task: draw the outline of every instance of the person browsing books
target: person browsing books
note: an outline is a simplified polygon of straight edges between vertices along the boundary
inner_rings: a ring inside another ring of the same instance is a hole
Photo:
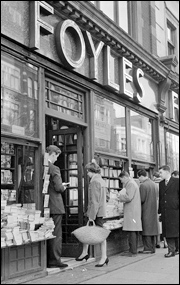
[[[49,155],[48,162],[50,179],[49,180],[48,192],[49,194],[49,200],[50,216],[53,219],[55,226],[53,234],[56,238],[48,240],[47,243],[47,267],[51,268],[54,267],[58,267],[63,268],[68,266],[68,264],[65,264],[61,262],[62,245],[62,218],[65,211],[63,200],[61,194],[66,190],[66,186],[63,184],[59,167],[55,166],[54,164],[61,153],[61,151],[58,147],[54,145],[51,145],[47,147],[47,151]]]

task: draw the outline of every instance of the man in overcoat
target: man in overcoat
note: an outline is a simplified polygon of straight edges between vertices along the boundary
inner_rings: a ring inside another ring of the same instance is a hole
[[[157,236],[159,232],[158,229],[158,222],[157,217],[158,213],[157,206],[157,197],[156,184],[147,176],[147,172],[144,170],[139,170],[137,174],[139,178],[140,184],[140,193],[141,201],[142,217],[141,215],[142,221],[142,239],[144,248],[143,251],[138,252],[141,253],[155,253],[156,236]]]
[[[168,247],[168,253],[164,255],[167,258],[175,256],[175,242],[178,240],[179,243],[179,178],[175,178],[171,176],[170,169],[170,167],[166,165],[159,167],[159,173],[161,177],[163,180],[160,182],[159,187],[159,211],[158,209],[159,214],[161,214],[163,236],[165,236],[167,241]]]
[[[49,195],[49,201],[50,215],[52,218],[54,222],[55,226],[53,234],[53,235],[57,237],[55,239],[51,239],[47,241],[47,267],[61,267],[59,268],[67,267],[68,265],[61,262],[62,240],[62,218],[65,211],[63,200],[61,194],[65,191],[66,187],[67,186],[63,185],[60,171],[59,167],[55,166],[54,164],[61,152],[61,151],[58,147],[54,145],[49,145],[51,146],[47,147],[47,151],[49,154],[48,165],[49,163],[49,174],[50,176],[48,189]]]
[[[139,188],[138,184],[129,176],[128,172],[124,171],[122,171],[119,176],[124,188],[124,190],[121,190],[119,195],[118,197],[119,201],[124,203],[124,216],[123,227],[123,231],[127,231],[128,235],[129,249],[129,253],[127,253],[127,256],[136,256],[137,252],[138,242],[138,235],[139,231],[142,231],[141,212],[141,204]]]

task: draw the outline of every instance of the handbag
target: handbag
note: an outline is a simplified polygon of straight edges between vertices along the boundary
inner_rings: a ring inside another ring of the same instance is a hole
[[[86,226],[81,227],[73,231],[72,234],[82,243],[93,245],[101,243],[109,236],[110,232],[111,231],[102,227],[94,225],[96,224],[92,220],[93,224],[92,226],[89,225],[90,221],[88,221]]]

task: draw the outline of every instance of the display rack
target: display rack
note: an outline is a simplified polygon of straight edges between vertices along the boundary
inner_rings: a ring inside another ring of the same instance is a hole
[[[118,192],[122,189],[121,184],[119,179],[119,175],[123,169],[123,165],[121,164],[120,160],[116,160],[111,158],[100,156],[102,157],[96,156],[98,157],[95,157],[101,168],[101,174],[106,184],[106,186],[110,194],[110,199],[108,203],[107,204],[107,208],[106,217],[103,219],[107,220],[112,218],[113,219],[119,218],[122,213],[122,208],[121,202],[120,204],[116,198],[117,198]]]
[[[99,160],[99,164],[101,167],[101,174],[103,179],[105,180],[107,188],[110,190],[115,190],[119,191],[121,188],[120,181],[118,177],[122,170],[122,166],[120,163],[120,161],[101,157]]]
[[[1,197],[3,201],[8,201],[5,203],[9,204],[17,202],[16,201],[16,178],[15,155],[15,148],[14,144],[10,144],[5,142],[1,142]]]

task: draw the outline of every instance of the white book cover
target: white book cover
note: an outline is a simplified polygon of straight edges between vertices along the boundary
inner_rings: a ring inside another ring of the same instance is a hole
[[[42,194],[43,193],[48,193],[48,191],[49,181],[44,181],[43,188]]]
[[[46,194],[44,198],[44,208],[47,208],[49,204],[49,194]]]

